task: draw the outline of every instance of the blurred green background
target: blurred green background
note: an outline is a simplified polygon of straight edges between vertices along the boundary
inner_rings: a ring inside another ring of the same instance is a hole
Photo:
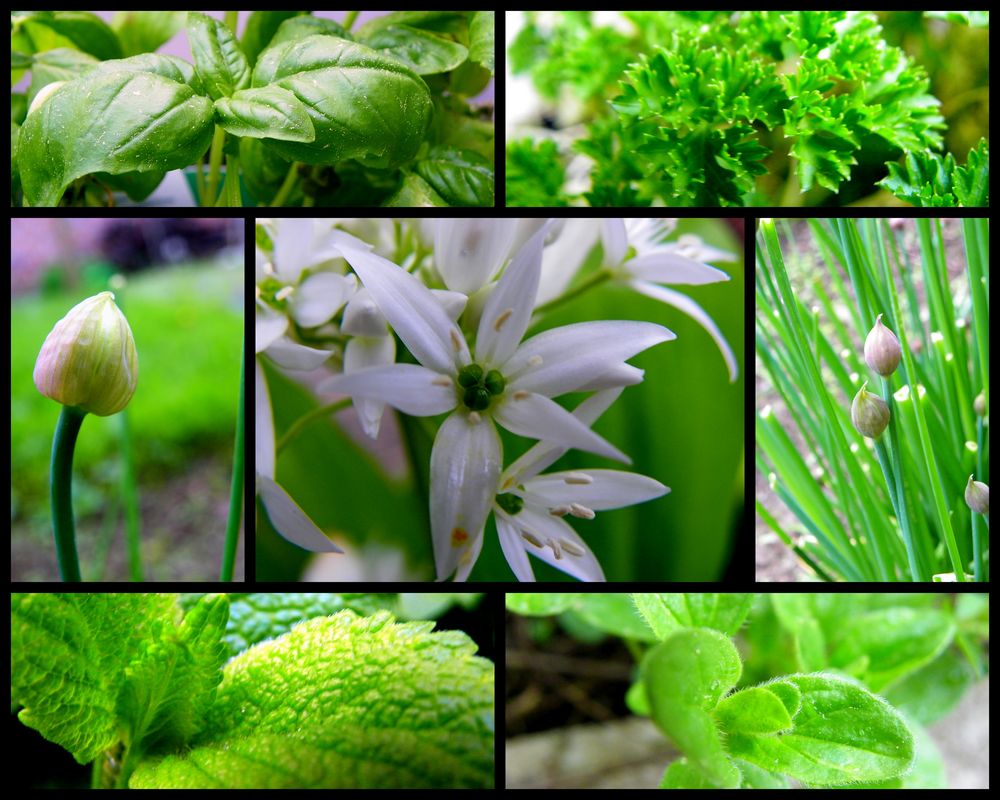
[[[545,318],[545,328],[582,320],[631,319],[662,323],[679,337],[649,350],[629,362],[647,371],[643,384],[628,388],[593,428],[633,458],[631,470],[654,477],[671,488],[670,494],[644,504],[600,513],[591,521],[573,519],[573,526],[594,551],[609,581],[658,580],[719,580],[725,570],[740,520],[743,498],[744,374],[744,290],[743,241],[728,224],[717,220],[682,220],[671,239],[694,232],[711,244],[737,254],[739,261],[716,264],[731,275],[729,283],[676,287],[702,305],[724,333],[741,366],[738,380],[730,385],[724,361],[711,337],[685,314],[620,287],[605,286],[571,302]],[[331,568],[323,577],[381,580],[434,578],[425,482],[430,450],[437,421],[396,415],[414,442],[419,473],[387,478],[384,438],[394,434],[388,420],[383,422],[380,460],[373,456],[370,440],[354,436],[329,419],[313,424],[279,454],[277,477],[315,522],[348,550],[347,554],[317,557]],[[256,550],[257,577],[262,580],[297,580],[314,556],[282,540],[273,530],[258,503]],[[281,375],[264,360],[274,410],[276,437],[318,404],[308,389]],[[491,517],[482,552],[469,580],[501,581],[514,579],[499,545]],[[547,471],[580,467],[623,468],[622,464],[573,450]],[[505,466],[533,443],[502,430]],[[536,558],[531,560],[537,580],[574,581]],[[583,397],[570,395],[557,400],[572,409]],[[348,428],[353,410],[337,416]]]
[[[121,428],[126,414],[134,451],[140,505],[142,554],[146,580],[204,580],[218,577],[227,517],[243,328],[243,259],[231,256],[215,261],[195,261],[131,274],[124,289],[113,289],[134,333],[139,361],[138,388],[125,413],[107,417],[86,416],[75,451],[73,493],[81,567],[85,580],[126,580],[128,575],[123,534]],[[48,483],[53,432],[61,406],[37,392],[31,375],[44,338],[75,303],[108,288],[109,265],[93,264],[81,270],[50,269],[42,280],[43,293],[11,298],[11,581],[58,579],[51,529]],[[81,276],[73,289],[66,288],[67,274]],[[237,559],[237,579],[243,579],[242,549]]]

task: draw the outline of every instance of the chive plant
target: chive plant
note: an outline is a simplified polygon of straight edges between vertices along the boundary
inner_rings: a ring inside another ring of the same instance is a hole
[[[921,220],[898,230],[886,219],[809,220],[807,238],[793,239],[790,224],[763,220],[759,230],[756,282],[756,351],[764,398],[757,409],[757,469],[767,476],[771,494],[756,501],[757,515],[820,580],[989,581],[988,507],[965,502],[970,480],[981,483],[988,495],[989,455],[989,220]],[[780,501],[791,514],[778,513],[771,497]]]

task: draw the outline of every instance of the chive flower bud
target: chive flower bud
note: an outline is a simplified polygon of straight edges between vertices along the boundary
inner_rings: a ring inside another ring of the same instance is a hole
[[[890,414],[888,406],[881,398],[866,391],[867,380],[853,399],[851,411],[852,421],[856,429],[864,436],[875,439],[882,435],[890,420]]]
[[[965,500],[969,508],[974,512],[986,515],[989,515],[989,487],[984,483],[973,480],[973,476],[970,475],[965,491]]]
[[[85,300],[72,308],[54,327],[45,340],[35,365],[33,376],[37,388],[42,394],[67,406],[77,407],[85,412],[106,416],[119,412],[127,405],[135,391],[137,375],[137,357],[133,336],[127,320],[115,303],[113,293],[106,291]]]
[[[881,321],[883,315],[879,314],[875,324],[867,336],[864,347],[865,360],[869,367],[881,376],[890,376],[897,368],[901,358],[901,348],[897,338]]]

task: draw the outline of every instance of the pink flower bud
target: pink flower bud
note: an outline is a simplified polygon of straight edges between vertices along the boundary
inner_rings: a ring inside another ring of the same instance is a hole
[[[881,376],[889,376],[895,371],[899,364],[901,356],[901,348],[897,337],[881,323],[882,314],[878,314],[875,325],[867,336],[864,347],[865,360],[869,367]]]
[[[890,420],[890,414],[888,406],[881,398],[866,391],[867,382],[866,381],[853,400],[851,411],[852,421],[856,429],[864,436],[875,439],[882,435]]]
[[[989,488],[987,484],[978,481],[974,481],[972,475],[970,475],[965,491],[965,500],[970,509],[977,513],[989,515]]]
[[[36,386],[42,394],[67,406],[76,406],[89,413],[106,416],[119,412],[127,405],[136,388],[137,358],[133,335],[126,319],[115,303],[112,292],[103,292],[76,305],[54,327],[44,342],[36,363],[33,375]]]

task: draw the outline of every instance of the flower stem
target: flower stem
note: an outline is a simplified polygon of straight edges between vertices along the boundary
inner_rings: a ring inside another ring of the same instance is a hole
[[[534,310],[534,314],[541,314],[572,300],[593,288],[605,282],[613,277],[613,273],[607,269],[601,269],[593,274],[577,286],[560,296],[538,306]]]
[[[233,468],[231,490],[230,507],[220,580],[227,582],[232,581],[235,557],[238,543],[243,504],[244,466],[244,402],[245,346],[241,358],[241,367],[239,396],[236,431],[235,435]]]
[[[351,405],[352,399],[348,397],[320,407],[313,410],[296,420],[286,431],[276,445],[275,450],[276,455],[307,426],[314,421],[344,409]]]
[[[64,582],[82,582],[75,543],[75,533],[72,506],[72,461],[76,440],[86,412],[74,406],[63,406],[57,424],[54,438],[50,474],[52,515],[54,536],[61,577]]]
[[[901,462],[901,450],[898,445],[897,433],[894,420],[891,419],[888,431],[888,446],[889,466],[895,486],[889,484],[890,496],[902,534],[913,581],[925,581],[930,579],[923,575],[917,556],[912,530],[909,523],[906,502],[904,495],[903,469]],[[891,410],[893,403],[892,394],[888,379],[882,378],[883,398]]]
[[[342,25],[344,29],[349,31],[351,29],[359,14],[359,11],[355,10],[356,11],[347,11]]]

